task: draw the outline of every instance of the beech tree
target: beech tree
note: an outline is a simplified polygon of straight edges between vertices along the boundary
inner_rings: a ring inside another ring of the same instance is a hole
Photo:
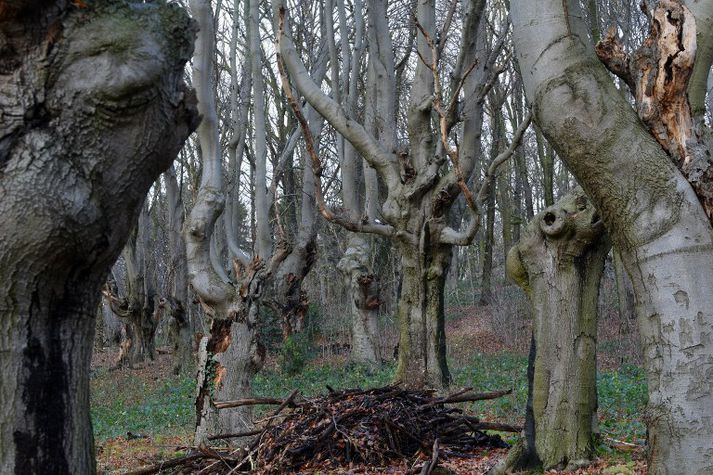
[[[494,71],[495,58],[477,51],[476,44],[485,2],[477,1],[467,3],[463,39],[448,98],[441,79],[440,60],[443,45],[438,38],[446,39],[448,26],[437,36],[434,0],[419,2],[414,14],[419,31],[417,49],[419,57],[410,91],[407,115],[408,146],[389,149],[341,106],[324,92],[305,68],[294,45],[284,1],[274,0],[273,7],[278,23],[278,48],[286,71],[283,86],[296,114],[300,115],[298,99],[291,90],[291,84],[356,150],[379,175],[386,189],[386,198],[380,205],[380,219],[355,218],[347,213],[331,210],[321,197],[321,160],[313,149],[311,154],[316,177],[315,194],[320,213],[328,220],[355,232],[379,234],[393,241],[402,258],[402,283],[398,311],[400,329],[399,356],[396,380],[411,386],[443,387],[450,381],[445,356],[445,323],[443,309],[443,293],[452,245],[469,245],[479,227],[481,210],[497,167],[511,155],[529,123],[529,117],[514,134],[512,142],[491,164],[478,191],[474,195],[466,185],[474,171],[480,155],[472,148],[462,154],[448,136],[459,119],[455,111],[463,84],[471,81],[473,94],[465,98],[472,108],[466,118],[475,122],[478,135],[482,116],[482,102],[497,75]],[[459,231],[448,224],[449,210],[462,190],[470,206],[468,222]],[[388,76],[382,76],[377,83],[381,87],[391,87]],[[308,150],[313,138],[305,131]],[[388,44],[388,38],[376,38],[382,44]]]
[[[26,473],[87,474],[96,471],[89,411],[89,367],[100,289],[136,221],[147,190],[160,173],[167,168],[196,124],[194,100],[182,81],[184,64],[191,55],[194,27],[181,7],[158,2],[147,4],[105,0],[82,6],[63,1],[3,2],[0,6],[0,327],[0,473]]]
[[[254,202],[255,239],[250,250],[242,248],[237,238],[237,189],[226,194],[222,141],[216,97],[215,69],[216,41],[212,8],[209,0],[194,0],[189,5],[200,27],[194,60],[192,77],[199,99],[198,107],[203,119],[198,131],[202,169],[195,201],[184,226],[189,281],[200,301],[210,325],[210,334],[204,337],[199,347],[196,409],[197,413],[195,440],[198,445],[217,432],[243,432],[252,428],[252,419],[249,407],[229,408],[225,402],[250,394],[252,379],[262,366],[265,352],[258,330],[261,306],[271,307],[281,318],[285,337],[300,329],[306,306],[301,301],[300,286],[314,259],[316,236],[312,171],[308,163],[304,166],[301,221],[293,241],[289,241],[274,201],[276,184],[294,151],[300,134],[294,132],[282,150],[273,175],[273,181],[268,188],[268,126],[262,49],[260,38],[260,1],[234,2],[233,25],[243,22],[247,25],[247,54],[243,74],[250,77],[241,84],[246,97],[252,97],[253,126]],[[237,176],[245,147],[247,123],[247,99],[240,104],[233,95],[229,112],[233,135],[228,147],[230,174]],[[226,240],[230,255],[230,264],[227,270],[216,242],[221,216],[226,230]],[[234,27],[230,54],[232,65],[231,85],[236,91],[239,83],[235,65],[237,54],[237,31]],[[315,75],[323,76],[327,66],[315,60]],[[315,116],[313,133],[319,133],[321,122]],[[273,227],[273,215],[277,224]]]
[[[533,331],[528,372],[528,400],[525,428],[525,440],[511,450],[502,468],[520,470],[540,465],[546,470],[557,467],[572,470],[588,464],[595,455],[596,410],[597,406],[596,371],[597,322],[599,289],[606,256],[611,247],[598,213],[581,189],[576,189],[537,215],[527,227],[521,240],[512,247],[507,256],[506,266],[508,275],[527,293],[533,312]]]
[[[700,474],[713,472],[713,439],[709,417],[713,412],[713,391],[709,382],[712,366],[713,292],[709,284],[713,273],[713,229],[709,220],[710,152],[710,128],[704,121],[706,84],[713,56],[713,2],[660,0],[649,14],[650,35],[633,55],[617,47],[614,31],[598,49],[608,68],[624,79],[636,100],[636,110],[627,102],[594,52],[578,2],[513,0],[511,9],[516,50],[527,96],[539,126],[597,207],[632,281],[648,379],[649,398],[646,414],[649,447],[649,472],[655,474]]]
[[[123,283],[124,292],[120,295],[117,282],[111,278],[102,292],[112,311],[124,324],[124,341],[120,342],[120,353],[116,365],[131,367],[148,359],[155,360],[155,335],[160,316],[157,299],[156,280],[156,263],[151,251],[151,235],[153,226],[150,220],[148,203],[143,205],[136,227],[130,233],[128,242],[122,252],[125,267]]]

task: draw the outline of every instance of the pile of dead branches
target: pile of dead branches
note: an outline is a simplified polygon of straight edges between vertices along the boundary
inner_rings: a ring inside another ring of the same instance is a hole
[[[183,458],[162,465],[161,471],[170,463],[175,473],[194,473],[199,470],[203,473],[223,473],[255,470],[264,473],[281,473],[333,469],[354,464],[366,463],[372,466],[387,466],[395,460],[412,459],[417,456],[428,460],[422,464],[422,473],[430,473],[438,462],[439,457],[467,456],[480,447],[508,447],[499,437],[486,434],[482,430],[520,431],[518,427],[484,422],[449,404],[502,397],[511,391],[478,393],[469,388],[445,397],[436,397],[432,391],[409,390],[396,385],[374,389],[334,391],[330,387],[327,395],[310,398],[299,398],[296,391],[287,399],[249,399],[216,403],[216,407],[227,408],[250,404],[276,404],[280,407],[270,416],[262,429],[254,432],[256,436],[249,448],[235,449],[220,449],[203,447]],[[210,438],[214,440],[233,438],[241,434],[222,434]],[[156,472],[138,471],[145,474]]]

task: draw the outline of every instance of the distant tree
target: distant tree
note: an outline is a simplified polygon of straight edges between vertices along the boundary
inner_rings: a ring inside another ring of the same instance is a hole
[[[89,409],[89,366],[100,289],[137,220],[146,192],[161,172],[167,168],[196,124],[194,100],[182,81],[184,65],[192,53],[193,26],[184,11],[174,4],[101,0],[87,3],[60,1],[0,2],[0,381],[0,473],[90,474],[96,472]]]

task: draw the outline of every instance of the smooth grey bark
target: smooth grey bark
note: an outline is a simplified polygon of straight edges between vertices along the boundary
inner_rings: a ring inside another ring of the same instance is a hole
[[[560,2],[554,0],[528,1],[517,0],[512,3],[514,39],[528,99],[533,105],[536,119],[544,133],[600,211],[614,244],[619,250],[634,287],[637,313],[648,376],[649,400],[645,416],[649,438],[649,473],[656,475],[713,473],[713,442],[709,420],[713,410],[713,393],[708,375],[712,369],[713,345],[709,337],[713,327],[713,291],[709,283],[713,274],[713,232],[707,216],[689,184],[619,92],[585,40],[574,34]],[[692,2],[698,7],[710,11],[711,2]],[[709,28],[702,35],[709,37]]]
[[[259,2],[251,1],[245,10],[250,54],[249,73],[256,102],[253,108],[256,122],[255,126],[254,167],[251,172],[256,191],[252,208],[257,236],[252,255],[239,248],[236,237],[235,203],[230,204],[225,222],[230,234],[227,241],[233,259],[231,275],[221,275],[220,252],[210,252],[214,236],[219,228],[216,224],[225,206],[221,142],[213,83],[214,73],[215,39],[210,2],[206,0],[191,1],[191,8],[200,25],[195,57],[193,80],[199,96],[199,110],[205,119],[198,130],[203,168],[196,201],[184,228],[190,282],[201,302],[210,325],[210,333],[201,342],[198,353],[198,372],[196,396],[196,428],[194,439],[197,445],[206,442],[208,434],[240,432],[253,427],[252,415],[249,406],[219,411],[214,404],[218,401],[236,399],[251,394],[251,381],[262,365],[265,353],[258,331],[259,311],[262,304],[276,307],[283,299],[298,299],[297,305],[303,306],[298,273],[306,273],[314,256],[314,220],[309,220],[310,197],[303,198],[304,227],[298,233],[298,243],[288,243],[283,234],[273,239],[271,235],[269,196],[266,173],[267,143],[259,143],[266,138],[266,124],[255,109],[265,109],[263,80],[257,77],[262,68],[259,39]],[[236,168],[246,147],[233,142],[229,148],[232,166]],[[236,127],[243,123],[245,110],[233,99],[231,115],[236,121]],[[304,180],[309,184],[311,171],[305,166]],[[233,137],[241,141],[242,131],[233,129]],[[233,21],[239,21],[237,4]],[[283,159],[293,152],[286,150]],[[238,170],[233,168],[232,173],[237,176]]]
[[[200,27],[193,64],[193,81],[199,99],[198,108],[203,117],[198,133],[201,149],[202,172],[196,200],[184,226],[189,281],[200,300],[210,324],[210,334],[203,337],[199,346],[196,398],[196,429],[194,438],[197,445],[206,442],[208,435],[217,431],[236,432],[252,425],[249,409],[232,411],[220,417],[214,404],[215,400],[234,399],[250,392],[250,379],[261,366],[264,353],[257,338],[256,326],[265,268],[264,261],[258,258],[252,260],[244,253],[239,253],[233,262],[234,282],[226,282],[217,270],[211,259],[211,244],[217,221],[224,208],[222,163],[213,79],[213,60],[215,52],[215,39],[211,6],[208,0],[193,0],[189,6]],[[259,207],[258,212],[264,211],[264,207]]]
[[[576,189],[536,216],[526,229],[522,239],[507,253],[506,272],[528,295],[533,311],[533,335],[530,353],[531,377],[529,384],[528,409],[526,416],[524,448],[514,448],[506,463],[511,469],[520,470],[540,464],[545,471],[552,468],[571,470],[587,465],[595,455],[596,410],[597,406],[596,376],[597,306],[600,282],[607,253],[611,247],[598,213],[581,189]]]
[[[183,67],[192,52],[193,25],[180,7],[158,3],[137,7],[120,1],[99,1],[81,10],[64,2],[4,4],[0,17],[0,240],[0,399],[0,473],[95,473],[95,464],[89,408],[89,365],[100,289],[136,222],[145,194],[155,179],[166,169],[195,125],[196,113],[182,79]]]
[[[163,174],[166,190],[167,225],[169,237],[169,285],[170,291],[169,295],[160,299],[159,304],[169,319],[169,328],[170,338],[174,351],[174,361],[172,370],[174,374],[188,373],[194,369],[194,364],[192,351],[193,345],[192,326],[188,309],[188,292],[186,250],[185,242],[182,233],[185,216],[181,191],[174,168],[172,167]]]
[[[356,233],[351,233],[347,247],[338,265],[346,284],[351,313],[351,348],[350,357],[353,361],[372,364],[380,364],[381,360],[378,336],[378,310],[381,302],[379,294],[379,279],[370,268],[370,256],[372,252],[370,240]],[[368,59],[366,119],[367,126],[385,148],[394,147],[396,127],[393,81],[394,73],[393,56],[386,15],[387,2],[368,2],[368,23],[369,55]],[[342,201],[352,220],[359,220],[364,216],[368,220],[377,220],[378,206],[378,185],[375,172],[362,158],[348,141],[344,146],[342,165]],[[361,1],[356,1],[355,6],[355,44],[345,104],[345,113],[352,117],[356,116],[358,99],[357,88],[361,74],[361,57],[364,52],[364,26]],[[360,199],[362,184],[364,184],[364,199]],[[341,1],[340,11],[345,8]]]

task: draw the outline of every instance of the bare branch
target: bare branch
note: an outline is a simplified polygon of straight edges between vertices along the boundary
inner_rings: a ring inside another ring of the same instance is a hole
[[[525,132],[529,126],[532,118],[532,114],[529,110],[526,116],[525,116],[515,132],[512,140],[508,148],[493,159],[488,168],[475,200],[474,207],[469,207],[470,213],[470,219],[464,230],[459,232],[450,227],[444,228],[441,233],[440,240],[443,244],[463,245],[469,245],[479,228],[483,205],[492,191],[492,188],[498,168],[509,159],[520,144]]]

